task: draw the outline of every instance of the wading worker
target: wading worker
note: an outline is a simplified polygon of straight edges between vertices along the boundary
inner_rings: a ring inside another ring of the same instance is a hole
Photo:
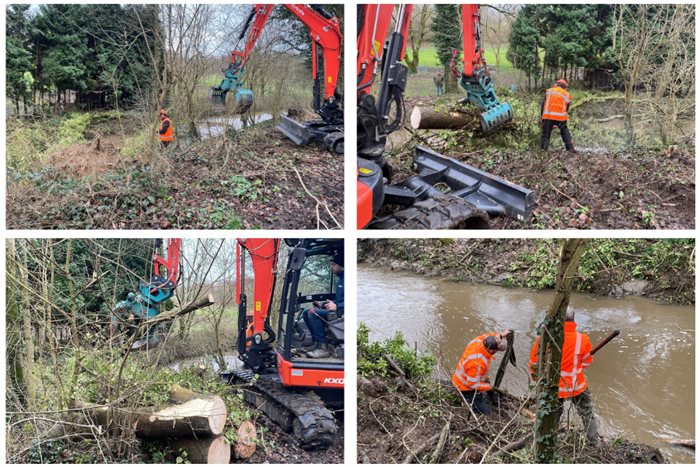
[[[548,150],[551,135],[553,128],[558,127],[567,151],[574,153],[576,152],[572,142],[572,138],[567,125],[568,117],[568,112],[571,101],[571,94],[567,92],[568,84],[564,79],[557,80],[552,88],[547,89],[543,100],[541,104],[541,116],[540,125],[542,129],[541,140],[541,149]]]
[[[484,395],[493,389],[488,379],[491,362],[496,352],[506,350],[507,346],[506,338],[511,331],[506,331],[502,333],[486,333],[475,338],[467,345],[459,361],[452,378],[453,385],[461,392],[465,399],[472,407],[476,413],[487,415],[491,412]]]
[[[302,317],[312,336],[313,342],[311,348],[302,348],[308,358],[328,358],[330,355],[326,338],[326,325],[329,320],[329,313],[334,312],[336,318],[341,318],[344,313],[344,257],[342,251],[334,255],[330,263],[331,272],[338,277],[335,290],[335,300],[329,300],[304,312]]]
[[[162,148],[167,148],[174,139],[174,133],[171,119],[167,114],[165,109],[161,109],[160,112],[161,125],[158,131],[160,142]]]
[[[574,320],[575,316],[573,310],[567,310],[564,326],[564,340],[562,349],[561,370],[558,395],[560,402],[557,409],[557,420],[562,416],[564,400],[569,399],[576,408],[583,421],[588,440],[594,445],[598,445],[598,434],[593,405],[584,371],[592,363],[591,346],[589,338],[586,334],[577,331],[577,326]],[[538,337],[531,351],[529,367],[532,379],[535,380],[536,376],[534,367],[537,363],[540,337]]]

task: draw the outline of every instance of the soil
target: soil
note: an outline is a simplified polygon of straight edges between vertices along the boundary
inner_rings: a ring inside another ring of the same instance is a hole
[[[152,164],[125,158],[107,141],[101,141],[100,151],[95,150],[96,141],[73,146],[50,157],[47,165],[40,171],[8,179],[7,194],[8,228],[32,229],[233,229],[237,228],[294,229],[339,228],[343,220],[343,159],[316,145],[299,147],[287,139],[268,122],[225,138],[214,138],[191,144],[185,149],[174,148],[157,154]]]
[[[448,421],[450,425],[444,448],[438,456],[437,463],[530,463],[532,458],[531,442],[526,443],[524,448],[511,453],[499,453],[500,449],[508,444],[522,439],[532,432],[535,417],[533,403],[502,393],[497,406],[492,405],[493,413],[476,421],[470,411],[459,398],[449,382],[428,381],[421,384],[413,381],[411,389],[394,377],[368,379],[360,377],[358,381],[358,463],[403,463],[407,459],[413,463],[427,462],[437,445],[437,441],[430,442],[421,453],[419,448],[443,429]],[[664,463],[663,457],[658,449],[620,439],[602,441],[599,447],[593,447],[582,441],[584,437],[579,429],[561,426],[559,435],[558,454],[563,463]]]
[[[339,464],[344,462],[344,423],[339,419],[339,438],[335,445],[327,449],[306,451],[298,447],[293,437],[279,428],[276,424],[268,419],[265,415],[261,415],[256,422],[263,423],[270,430],[264,434],[266,443],[271,443],[270,449],[259,446],[254,455],[243,463],[254,464],[268,463],[273,464],[286,464],[290,463],[305,464]]]
[[[692,138],[683,137],[686,144],[661,149],[638,147],[628,149],[619,144],[614,145],[594,135],[593,127],[614,126],[614,122],[595,124],[595,118],[618,111],[619,101],[594,102],[582,105],[576,112],[579,127],[574,133],[579,153],[572,154],[562,149],[552,149],[547,152],[536,149],[518,149],[526,139],[532,148],[539,140],[539,131],[512,123],[500,130],[498,136],[483,136],[476,128],[463,132],[419,130],[407,141],[396,141],[388,158],[395,172],[394,181],[402,180],[411,175],[411,159],[414,146],[422,145],[534,191],[536,200],[531,221],[524,223],[505,217],[493,219],[490,227],[496,229],[693,229],[695,225],[695,156]],[[415,105],[434,105],[435,98],[420,97],[407,100],[406,108],[409,113]],[[558,148],[562,145],[556,130],[552,136],[551,148]],[[489,144],[492,137],[511,144]]]

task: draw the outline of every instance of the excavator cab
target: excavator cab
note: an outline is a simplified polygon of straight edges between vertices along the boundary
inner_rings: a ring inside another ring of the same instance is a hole
[[[283,271],[278,272],[278,255],[281,245],[278,239],[239,239],[237,253],[238,262],[237,297],[239,305],[238,328],[238,351],[243,367],[221,375],[230,382],[250,384],[252,390],[243,391],[245,400],[259,409],[286,431],[291,432],[304,449],[325,448],[337,442],[338,428],[332,408],[342,407],[344,380],[343,348],[344,340],[342,316],[329,317],[327,331],[334,350],[330,358],[310,359],[301,353],[300,348],[306,338],[304,327],[300,327],[304,311],[315,302],[334,299],[339,279],[330,272],[330,259],[343,249],[343,239],[285,239],[288,253]],[[253,270],[252,330],[246,289],[247,267],[251,263]],[[275,296],[275,287],[278,280],[282,281],[281,293]],[[278,316],[271,313],[274,301]]]
[[[231,63],[227,69],[223,70],[224,78],[218,86],[210,87],[209,99],[213,111],[220,113],[230,110],[233,114],[243,114],[249,110],[253,103],[254,99],[253,92],[249,89],[245,88],[242,79],[244,68],[244,53],[235,50],[232,54]],[[227,97],[228,93],[233,93],[233,99]]]

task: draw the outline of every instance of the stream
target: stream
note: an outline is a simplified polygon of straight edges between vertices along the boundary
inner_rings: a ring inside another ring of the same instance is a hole
[[[579,330],[588,334],[594,346],[616,328],[622,333],[597,354],[586,372],[601,434],[612,438],[618,434],[633,441],[659,447],[670,463],[694,463],[694,452],[670,446],[666,440],[695,438],[694,306],[663,305],[648,299],[636,297],[618,299],[574,293],[571,300]],[[444,377],[450,376],[465,346],[474,337],[488,331],[515,330],[515,349],[518,367],[508,366],[502,388],[517,396],[527,393],[529,353],[536,337],[536,329],[551,301],[554,292],[452,282],[360,264],[358,268],[358,320],[369,325],[371,341],[382,341],[400,330],[410,345],[415,345],[420,353],[430,353],[437,357]],[[493,379],[500,360],[498,356],[490,368]]]
[[[213,116],[205,119],[201,121],[198,128],[200,133],[201,139],[205,139],[222,135],[226,129],[231,129],[238,130],[243,128],[243,122],[239,116]],[[255,124],[270,120],[274,117],[269,113],[259,113],[254,115],[254,122]]]

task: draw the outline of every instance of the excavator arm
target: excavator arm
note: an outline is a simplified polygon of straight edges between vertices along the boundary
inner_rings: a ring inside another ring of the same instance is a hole
[[[236,285],[236,302],[238,306],[238,348],[239,358],[250,367],[258,371],[274,364],[274,354],[271,347],[276,338],[274,330],[270,324],[270,309],[276,281],[280,239],[263,239],[250,238],[237,240],[236,251],[237,276]],[[253,295],[252,308],[249,309],[246,287],[247,273],[247,257],[249,257],[253,275]]]
[[[312,62],[312,77],[314,81],[314,108],[326,122],[342,120],[342,111],[336,102],[341,98],[336,88],[340,69],[340,58],[342,39],[339,19],[331,13],[317,5],[283,4],[287,9],[308,28],[311,40]],[[226,96],[228,92],[234,91],[237,106],[235,113],[245,113],[253,103],[253,92],[243,87],[244,68],[254,48],[275,5],[271,4],[255,4],[238,40],[243,40],[249,28],[244,50],[232,52],[230,65],[224,72],[225,77],[220,84],[212,89],[210,94],[212,105],[220,109],[225,105]],[[321,50],[323,73],[319,73],[321,58],[318,53],[319,47]]]
[[[508,102],[501,103],[496,96],[493,81],[481,48],[480,17],[480,9],[478,4],[464,4],[461,6],[463,30],[462,38],[463,42],[463,69],[461,73],[456,70],[455,61],[458,51],[453,51],[453,58],[451,62],[452,73],[459,78],[460,85],[467,93],[466,100],[481,110],[480,119],[483,132],[489,133],[511,121],[513,117],[512,108]]]
[[[163,303],[172,297],[179,281],[182,239],[170,238],[166,240],[166,257],[162,257],[160,251],[163,244],[163,239],[154,239],[154,251],[152,257],[152,273],[149,279],[140,283],[138,293],[129,293],[126,300],[120,301],[112,312],[111,325],[112,332],[116,333],[122,324],[132,321],[142,321],[154,318],[160,313],[160,308]],[[139,348],[147,344],[150,348],[156,345],[155,334],[155,327],[149,327],[146,338],[135,342],[134,348]]]
[[[531,191],[456,160],[441,155],[427,148],[415,147],[413,168],[418,173],[401,182],[392,184],[392,170],[383,157],[388,135],[402,127],[405,117],[403,97],[409,72],[403,62],[413,5],[400,5],[396,16],[394,31],[388,34],[395,5],[358,5],[358,42],[357,83],[358,111],[357,146],[358,150],[357,211],[357,228],[410,229],[466,228],[483,227],[490,215],[507,215],[523,221],[529,218],[535,197]],[[484,132],[491,131],[512,119],[512,110],[509,104],[502,104],[497,100],[480,45],[479,5],[462,5],[462,28],[465,53],[463,72],[460,82],[467,91],[467,99],[482,110],[481,121]],[[378,219],[381,208],[388,205],[404,208]],[[376,97],[370,93],[380,71],[380,87]]]

